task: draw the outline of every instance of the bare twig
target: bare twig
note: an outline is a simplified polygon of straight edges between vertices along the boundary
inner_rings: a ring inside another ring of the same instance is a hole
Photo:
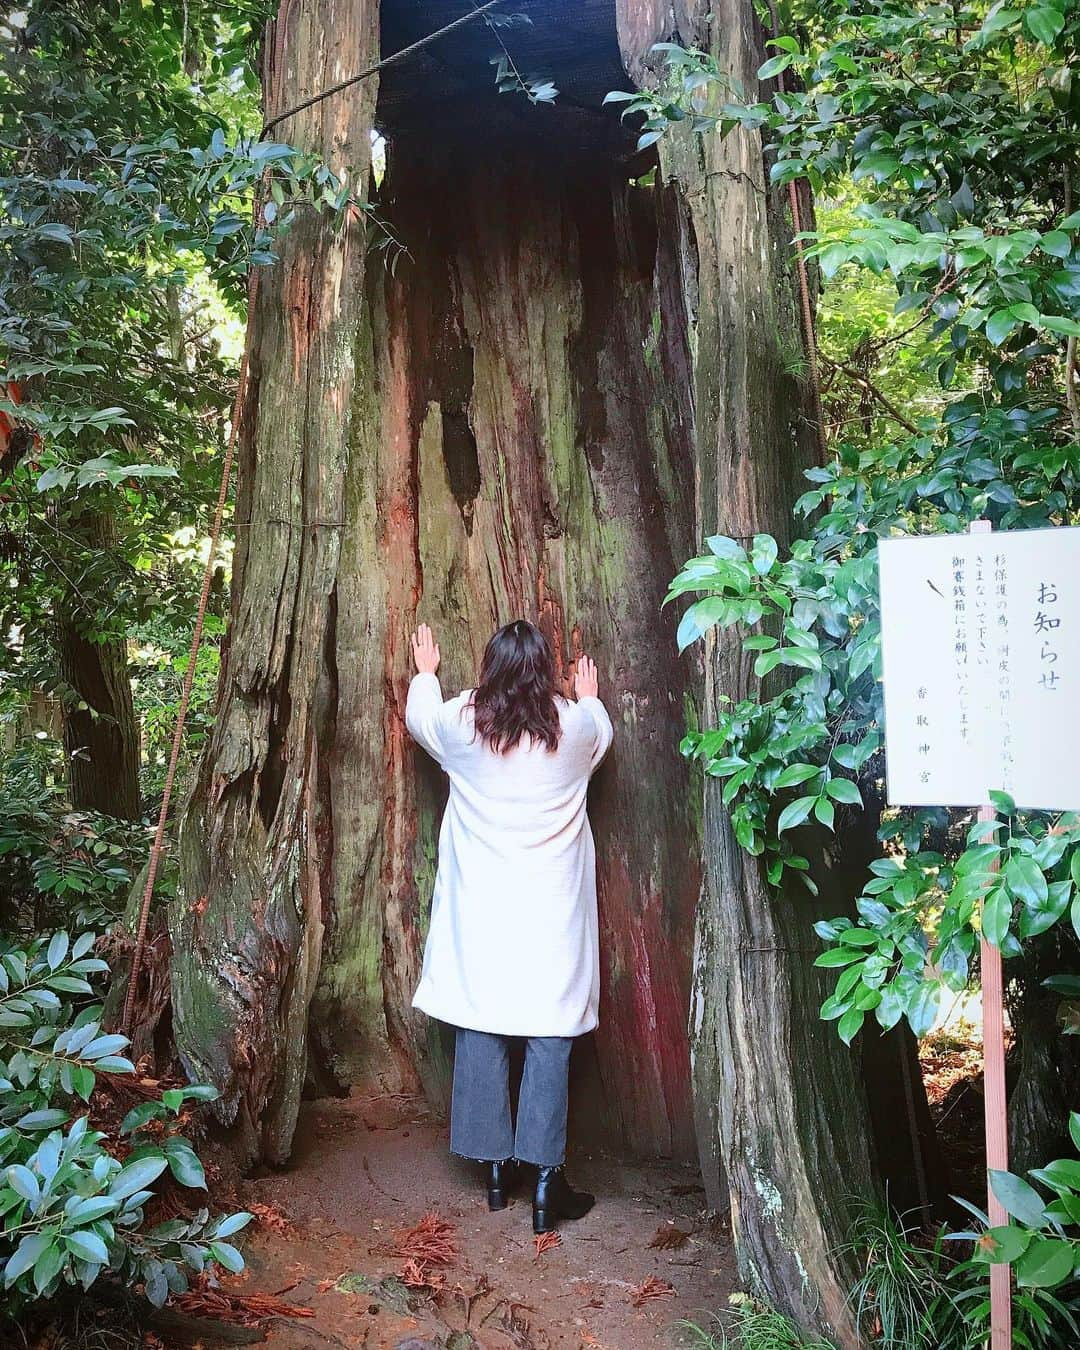
[[[836,362],[822,354],[821,360],[833,367],[864,389],[875,398],[894,420],[913,435],[919,435],[919,429],[897,409],[895,405],[863,375],[853,368],[841,362]]]

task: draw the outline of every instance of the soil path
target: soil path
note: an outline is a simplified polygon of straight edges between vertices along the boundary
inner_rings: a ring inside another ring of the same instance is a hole
[[[448,1155],[446,1129],[414,1099],[355,1097],[305,1104],[291,1167],[245,1183],[241,1199],[281,1212],[285,1224],[261,1223],[246,1246],[248,1271],[238,1282],[245,1291],[271,1292],[314,1311],[310,1319],[276,1321],[264,1342],[278,1350],[319,1350],[323,1347],[400,1347],[409,1350],[641,1350],[699,1343],[678,1324],[685,1319],[705,1327],[726,1305],[735,1280],[728,1226],[703,1212],[704,1195],[692,1170],[664,1164],[636,1164],[585,1153],[571,1158],[567,1168],[573,1182],[598,1194],[598,1206],[584,1221],[564,1227],[559,1245],[537,1255],[527,1200],[518,1197],[503,1213],[489,1214],[476,1174],[468,1164]],[[405,1287],[406,1258],[394,1249],[400,1236],[434,1211],[453,1227],[454,1261],[425,1269],[434,1289]],[[674,1291],[641,1301],[640,1290],[650,1278]],[[660,1230],[676,1230],[666,1244],[651,1245]]]

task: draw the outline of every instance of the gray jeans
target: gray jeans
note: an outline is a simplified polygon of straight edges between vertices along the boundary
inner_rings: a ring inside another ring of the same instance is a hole
[[[516,1130],[512,1124],[509,1084],[509,1056],[511,1037],[461,1028],[457,1029],[449,1144],[452,1152],[475,1160],[496,1161],[511,1158],[541,1166],[558,1166],[565,1160],[569,1061],[574,1038],[552,1037],[526,1037],[524,1069],[519,1097]]]

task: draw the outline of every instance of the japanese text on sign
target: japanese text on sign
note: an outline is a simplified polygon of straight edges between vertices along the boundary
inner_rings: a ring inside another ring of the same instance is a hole
[[[1080,553],[1080,527],[886,540],[879,545],[888,798],[893,805],[977,805],[986,801],[991,790],[1004,790],[1023,808],[1080,809]]]

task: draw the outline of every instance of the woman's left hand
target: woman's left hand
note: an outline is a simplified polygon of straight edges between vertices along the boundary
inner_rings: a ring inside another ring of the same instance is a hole
[[[578,661],[574,679],[576,699],[580,700],[585,697],[598,697],[598,676],[596,664],[588,655],[582,654]]]
[[[429,626],[422,623],[412,637],[412,649],[417,672],[436,674],[440,661],[440,651]]]

